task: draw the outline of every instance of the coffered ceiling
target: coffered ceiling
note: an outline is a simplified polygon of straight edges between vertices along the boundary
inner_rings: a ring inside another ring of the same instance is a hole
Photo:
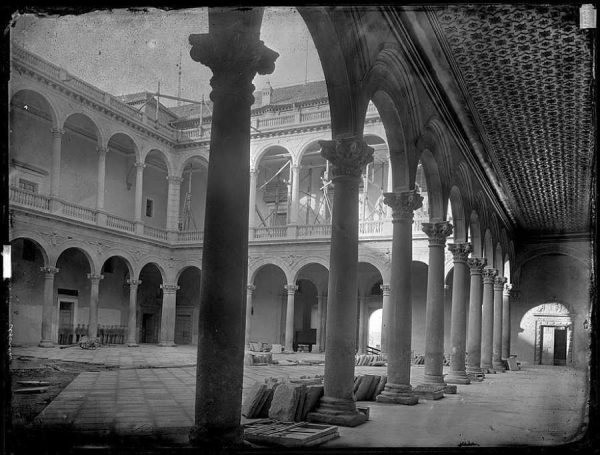
[[[495,171],[506,189],[511,210],[517,217],[518,228],[529,232],[552,234],[570,232],[583,232],[589,230],[591,177],[594,146],[592,43],[589,31],[578,28],[579,10],[576,6],[490,5],[435,7],[433,19],[438,21],[441,32],[449,50],[447,57],[456,63],[457,77],[485,140]]]

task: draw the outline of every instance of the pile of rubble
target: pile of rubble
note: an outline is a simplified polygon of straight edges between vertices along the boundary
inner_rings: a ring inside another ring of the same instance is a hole
[[[361,354],[356,356],[356,360],[355,365],[358,366],[385,366],[386,362],[386,356],[382,355]]]

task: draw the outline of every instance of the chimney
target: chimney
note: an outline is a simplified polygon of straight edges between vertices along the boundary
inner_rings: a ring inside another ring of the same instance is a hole
[[[261,92],[261,105],[264,106],[271,104],[271,95],[273,90],[269,82],[267,81]]]

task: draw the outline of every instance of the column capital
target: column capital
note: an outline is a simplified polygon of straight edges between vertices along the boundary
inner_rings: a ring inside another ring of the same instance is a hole
[[[135,161],[134,166],[139,169],[144,169],[146,166],[146,164],[142,162],[136,162]]]
[[[429,240],[429,246],[444,246],[446,242],[446,238],[451,235],[453,231],[453,227],[451,223],[447,221],[441,221],[443,222],[431,223],[422,223],[422,231],[428,236]]]
[[[380,288],[382,291],[382,295],[385,296],[390,296],[391,290],[391,286],[388,284],[382,284],[381,283]]]
[[[484,267],[482,272],[483,280],[484,284],[493,284],[498,271],[494,268],[489,266],[485,266],[487,267]]]
[[[330,141],[318,141],[321,147],[321,155],[332,164],[331,171],[332,179],[342,176],[360,177],[362,169],[365,165],[372,162],[374,150],[372,147],[368,146],[362,137],[350,137],[346,138],[341,138]]]
[[[415,189],[410,191],[400,192],[383,193],[384,197],[384,203],[392,208],[392,212],[393,222],[406,221],[412,223],[414,216],[414,211],[422,207],[423,198]]]
[[[97,146],[96,150],[100,157],[105,157],[108,151],[108,148],[104,147]]]
[[[128,282],[126,283],[130,285],[131,288],[136,287],[142,283],[142,281],[141,280],[129,279],[126,281]]]
[[[175,184],[179,185],[183,182],[183,178],[179,176],[172,175],[168,175],[166,178],[167,179],[169,184]]]
[[[65,130],[61,128],[51,128],[50,130],[52,134],[55,138],[60,137],[65,133]]]
[[[57,273],[59,272],[59,268],[54,267],[50,266],[43,266],[45,267],[40,267],[40,271],[44,273],[48,277],[52,276]]]
[[[211,32],[204,34],[191,34],[188,41],[192,46],[190,50],[190,55],[193,60],[209,67],[213,73],[210,83],[213,89],[210,95],[211,100],[221,97],[234,96],[242,98],[250,104],[253,102],[253,88],[252,81],[256,73],[263,75],[272,73],[279,54],[265,46],[263,41],[258,39],[262,12],[256,8],[225,15],[216,13],[210,18],[211,24]]]
[[[288,284],[284,285],[284,287],[285,291],[286,290],[288,295],[294,295],[297,290],[298,290],[298,286],[294,284]]]
[[[509,296],[513,285],[510,283],[506,283],[504,286],[503,291],[505,295]]]
[[[257,287],[253,284],[248,284],[247,286],[247,290],[248,294],[252,295],[256,288]]]
[[[472,257],[467,259],[467,263],[470,269],[470,270],[471,275],[481,275],[484,267],[485,267],[487,263],[487,259],[482,257]]]
[[[95,282],[97,283],[105,277],[101,274],[93,274],[89,273],[88,275],[87,273],[87,278],[91,280],[93,284]]]
[[[175,284],[161,284],[160,287],[163,291],[164,294],[175,294],[176,292],[179,288],[179,286]]]
[[[467,242],[463,243],[456,243],[448,244],[448,249],[452,254],[454,263],[461,262],[467,262],[468,256],[472,250],[471,244]]]
[[[494,290],[497,291],[503,291],[505,283],[507,282],[507,279],[504,277],[500,276],[496,276],[494,282]]]

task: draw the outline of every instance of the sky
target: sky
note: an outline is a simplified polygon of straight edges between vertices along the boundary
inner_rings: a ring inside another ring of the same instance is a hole
[[[198,100],[210,93],[209,79],[212,75],[211,69],[190,59],[188,38],[191,33],[204,33],[208,31],[207,8],[165,11],[151,8],[146,11],[115,10],[94,12],[82,15],[46,16],[29,14],[15,15],[11,29],[11,39],[18,45],[65,69],[70,73],[97,87],[114,95],[157,90],[159,80],[161,93],[176,96],[178,88],[178,66],[181,52],[181,97]],[[296,9],[289,7],[265,8],[261,36],[266,45],[280,54],[273,74],[254,78],[256,89],[261,89],[268,80],[273,87],[279,87],[324,79],[318,55],[304,23]],[[177,102],[164,99],[160,100],[170,106]]]

